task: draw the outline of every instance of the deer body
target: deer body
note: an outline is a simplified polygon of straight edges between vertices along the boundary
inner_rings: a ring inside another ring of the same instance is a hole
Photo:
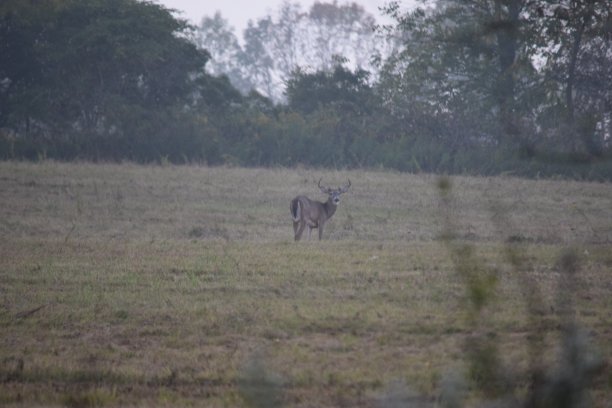
[[[340,201],[340,195],[346,192],[350,186],[350,179],[346,186],[336,189],[327,188],[320,185],[321,179],[318,185],[322,192],[328,195],[328,201],[322,202],[312,200],[305,196],[301,195],[296,197],[291,201],[290,210],[293,222],[294,236],[295,241],[299,241],[305,228],[308,227],[308,238],[310,239],[312,229],[318,229],[319,240],[321,240],[325,223],[335,214],[338,205]]]

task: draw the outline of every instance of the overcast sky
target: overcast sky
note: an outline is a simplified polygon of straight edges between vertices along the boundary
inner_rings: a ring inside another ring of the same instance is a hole
[[[283,0],[154,0],[168,8],[180,10],[182,12],[179,16],[190,20],[194,23],[198,24],[203,16],[213,16],[218,9],[224,18],[228,20],[235,29],[238,36],[246,26],[249,19],[254,20],[272,13],[276,11]],[[379,19],[380,15],[378,7],[386,4],[389,0],[353,0],[353,2],[360,4],[369,12]],[[314,0],[299,0],[297,2],[302,4],[302,9],[307,10],[314,2]],[[349,1],[340,0],[338,4],[343,4]],[[334,0],[326,0],[330,2]]]

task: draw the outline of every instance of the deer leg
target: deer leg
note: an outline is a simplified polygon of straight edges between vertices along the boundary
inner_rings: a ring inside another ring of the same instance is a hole
[[[309,224],[308,229],[308,239],[310,242],[312,228]]]
[[[324,224],[322,223],[320,223],[319,226],[318,235],[320,241],[322,239],[323,231]]]
[[[294,228],[296,228],[295,235],[294,237],[295,241],[299,241],[300,240],[305,227],[305,223],[299,222],[298,223],[294,223]],[[296,224],[298,224],[298,226],[296,227]]]

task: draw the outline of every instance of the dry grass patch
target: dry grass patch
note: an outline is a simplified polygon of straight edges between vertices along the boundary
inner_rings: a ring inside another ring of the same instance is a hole
[[[425,402],[436,401],[448,371],[466,366],[465,346],[474,334],[466,288],[444,238],[445,220],[435,177],[384,172],[222,168],[0,162],[0,361],[0,404],[12,406],[236,406],[258,397],[251,379],[262,377],[269,397],[291,406],[375,406],[400,389]],[[498,345],[503,364],[518,373],[527,369],[532,325],[526,309],[523,283],[505,254],[509,242],[520,252],[525,272],[539,289],[544,308],[537,317],[547,342],[543,361],[554,363],[561,323],[558,312],[559,256],[568,245],[580,253],[580,271],[572,292],[576,319],[587,329],[605,361],[612,353],[612,287],[608,276],[612,262],[612,190],[608,184],[457,177],[453,179],[453,233],[496,278],[494,298],[481,316]],[[325,232],[326,240],[294,243],[287,203],[301,192],[317,197],[316,181],[320,177],[333,186],[351,178],[353,185]],[[604,406],[612,397],[612,382],[607,372],[597,377],[593,390],[595,406]]]

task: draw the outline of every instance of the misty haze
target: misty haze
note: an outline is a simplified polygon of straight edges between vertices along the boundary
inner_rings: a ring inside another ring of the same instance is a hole
[[[109,407],[121,406],[294,407],[607,407],[612,399],[610,368],[612,352],[612,3],[608,0],[459,0],[389,1],[376,15],[355,1],[282,2],[264,14],[251,13],[249,25],[237,31],[222,11],[190,21],[158,2],[131,0],[3,0],[0,4],[0,392],[0,406]]]

